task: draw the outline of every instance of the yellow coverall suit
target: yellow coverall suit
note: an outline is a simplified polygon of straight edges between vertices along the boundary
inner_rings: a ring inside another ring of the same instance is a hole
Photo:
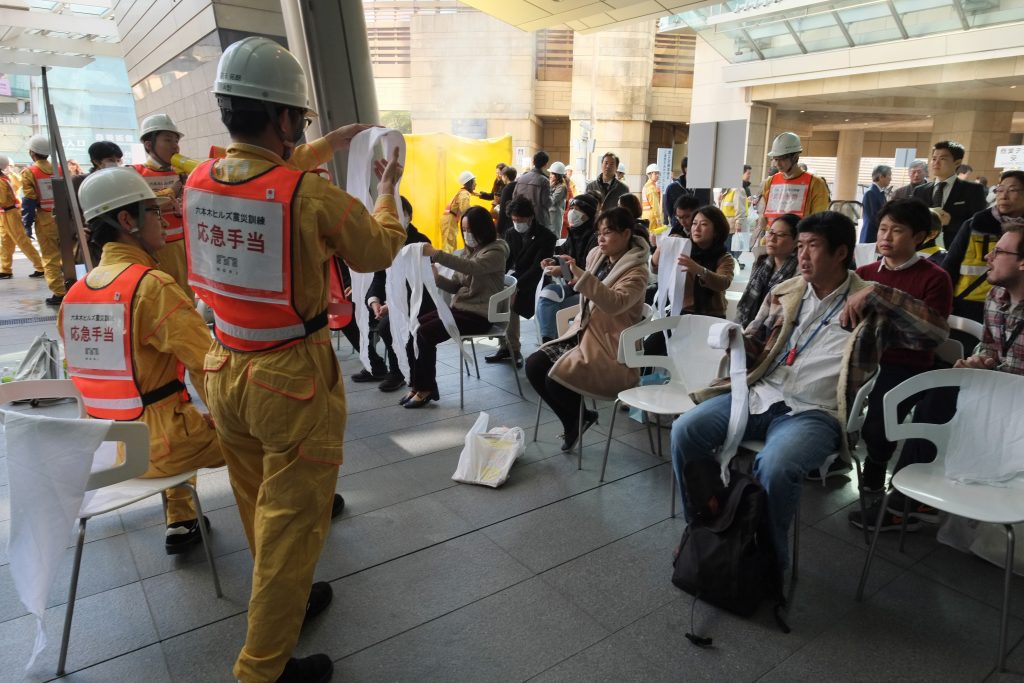
[[[202,363],[210,345],[209,330],[194,306],[169,275],[159,270],[147,272],[139,283],[131,312],[132,340],[131,356],[136,380],[142,393],[153,391],[176,379],[177,361],[182,362],[188,369],[200,398],[204,398]],[[146,407],[139,420],[148,425],[150,432],[150,465],[143,477],[165,477],[200,468],[224,466],[224,459],[216,433],[193,403],[184,401],[179,392]],[[86,277],[86,284],[96,287],[106,285],[131,264],[140,264],[154,268],[158,266],[149,254],[139,247],[123,243],[111,242],[104,245],[100,262]],[[198,518],[189,491],[185,487],[166,490],[167,504],[166,519],[167,525]]]
[[[157,267],[170,275],[185,293],[188,298],[194,301],[194,294],[188,283],[188,277],[187,260],[184,240],[180,239],[172,242],[168,242],[155,253]],[[165,197],[171,199],[167,211],[181,213],[181,195],[170,188],[154,191],[158,197]],[[145,164],[150,169],[159,171],[174,170],[165,167],[148,157]]]
[[[648,220],[649,224],[648,229],[651,234],[658,234],[666,227],[661,224],[661,219],[662,211],[661,207],[662,201],[662,194],[660,189],[656,183],[652,180],[648,180],[643,188],[644,206],[644,210],[641,217]]]
[[[459,249],[458,240],[461,233],[461,220],[471,205],[472,196],[468,190],[462,188],[456,194],[441,220],[441,231],[442,241],[441,250],[450,253]],[[506,206],[503,210],[507,210]]]
[[[316,564],[326,537],[343,448],[346,406],[340,370],[326,326],[292,347],[260,353],[234,352],[215,342],[205,360],[207,401],[224,449],[229,475],[254,562],[246,641],[232,671],[244,683],[274,682],[282,672],[297,643]],[[306,174],[296,189],[291,220],[293,301],[299,315],[308,321],[327,308],[329,290],[328,263],[339,255],[360,273],[386,269],[404,244],[407,234],[399,221],[393,196],[380,196],[372,215],[360,202],[317,174]],[[277,165],[298,168],[265,148],[235,142],[213,169],[214,177],[229,182],[247,181]],[[331,156],[326,141],[316,141],[300,158],[304,165]]]
[[[36,211],[35,234],[41,254],[43,269],[48,287],[54,296],[63,297],[66,292],[63,273],[58,228],[52,212],[40,208]],[[26,168],[22,173],[23,197],[39,201],[39,193],[35,177],[30,169]],[[35,166],[48,175],[52,175],[53,171],[51,163],[47,158],[34,161]]]
[[[0,179],[0,209],[9,208],[0,215],[0,273],[8,274],[12,273],[14,249],[16,245],[30,261],[36,271],[43,271],[41,258],[24,229],[21,219],[20,212],[16,206],[17,200],[11,185]]]

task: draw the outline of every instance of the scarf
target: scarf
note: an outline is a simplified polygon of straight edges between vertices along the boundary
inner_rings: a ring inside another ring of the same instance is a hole
[[[1003,230],[1011,226],[1024,225],[1024,217],[1013,217],[1000,214],[994,205],[991,210],[992,215],[1000,224]]]
[[[690,255],[695,262],[711,271],[716,271],[718,263],[722,257],[727,253],[724,244],[716,244],[707,249],[702,249],[694,241]],[[702,314],[707,312],[713,292],[709,289],[701,285],[699,278],[693,278],[693,293],[694,313]]]
[[[781,268],[775,269],[774,258],[766,255],[760,258],[753,268],[747,287],[738,303],[736,321],[745,329],[755,317],[766,295],[778,284],[793,277],[796,270],[797,260],[795,251],[786,259]]]

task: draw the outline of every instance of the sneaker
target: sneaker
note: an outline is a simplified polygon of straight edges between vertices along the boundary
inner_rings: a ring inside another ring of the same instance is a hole
[[[312,619],[324,611],[331,604],[333,597],[333,591],[329,583],[325,582],[316,582],[312,584],[307,602],[303,624],[307,623]]]
[[[40,278],[44,277],[44,272],[42,271],[35,271],[28,276],[30,278]]]
[[[852,467],[849,463],[843,461],[837,458],[829,467],[824,477],[825,482],[832,477],[844,475],[850,471]],[[823,480],[819,469],[816,468],[807,473],[806,477],[807,481],[820,482]]]
[[[12,273],[8,273],[0,272],[0,279],[10,279],[14,278]]]
[[[404,376],[399,371],[394,373],[388,373],[379,386],[380,391],[385,392],[393,392],[402,388],[406,383]]]
[[[174,555],[182,553],[201,542],[202,535],[197,519],[174,523],[167,526],[165,534],[165,550],[167,555]],[[208,517],[203,517],[208,532],[210,529],[210,523]]]
[[[364,369],[351,377],[353,382],[360,383],[379,382],[386,378],[386,374],[382,372],[378,373],[372,373]]]
[[[44,303],[49,306],[61,306],[64,297],[55,295],[45,299]]]
[[[907,515],[909,519],[931,524],[938,524],[940,520],[939,512],[936,508],[918,502],[911,499]],[[892,496],[887,507],[887,512],[897,515],[903,515],[903,500],[896,501]]]
[[[289,658],[284,670],[278,679],[276,683],[326,683],[331,680],[333,672],[333,662],[326,654],[317,654],[302,658]]]
[[[345,507],[345,501],[341,494],[335,493],[332,504],[331,517],[333,519],[341,515]]]
[[[865,524],[859,507],[848,514],[848,520],[851,525],[859,529],[867,528],[868,532],[874,532],[881,502],[877,500],[867,510],[866,515],[869,521]],[[901,514],[895,514],[888,509],[883,516],[880,532],[899,531],[903,521]],[[910,532],[917,531],[921,526],[921,522],[908,515],[906,530]]]

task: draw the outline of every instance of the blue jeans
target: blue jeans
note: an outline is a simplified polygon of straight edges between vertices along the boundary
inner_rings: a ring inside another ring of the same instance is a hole
[[[556,316],[558,311],[571,307],[579,303],[579,296],[569,285],[552,284],[545,286],[544,290],[560,293],[564,298],[560,303],[542,296],[538,300],[535,313],[543,338],[553,339],[558,337]]]
[[[784,569],[789,565],[788,530],[797,509],[805,476],[809,471],[819,468],[828,456],[839,450],[841,430],[837,419],[819,409],[791,415],[788,407],[780,401],[763,414],[749,416],[743,439],[764,440],[766,445],[754,461],[753,474],[766,490],[768,514],[780,563]],[[672,428],[671,446],[674,471],[678,481],[682,482],[683,467],[689,461],[715,458],[715,452],[725,441],[730,415],[731,397],[728,393],[707,400],[676,419]],[[680,488],[685,511],[685,489],[681,484]]]

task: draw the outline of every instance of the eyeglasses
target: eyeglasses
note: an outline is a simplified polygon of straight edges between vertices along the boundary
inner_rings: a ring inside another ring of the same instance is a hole
[[[996,247],[989,252],[989,255],[993,257],[997,257],[1000,255],[1013,255],[1019,259],[1024,258],[1024,255],[1018,252],[1009,251]]]
[[[144,211],[158,215],[163,214],[163,209],[158,206],[156,207],[144,207]]]
[[[792,235],[787,232],[781,232],[772,230],[768,230],[765,234],[766,239],[775,238],[781,239],[785,237],[786,238],[792,238]]]
[[[1014,195],[1019,195],[1024,192],[1024,188],[1012,187],[997,186],[993,188],[993,192],[997,195],[1001,194]]]

